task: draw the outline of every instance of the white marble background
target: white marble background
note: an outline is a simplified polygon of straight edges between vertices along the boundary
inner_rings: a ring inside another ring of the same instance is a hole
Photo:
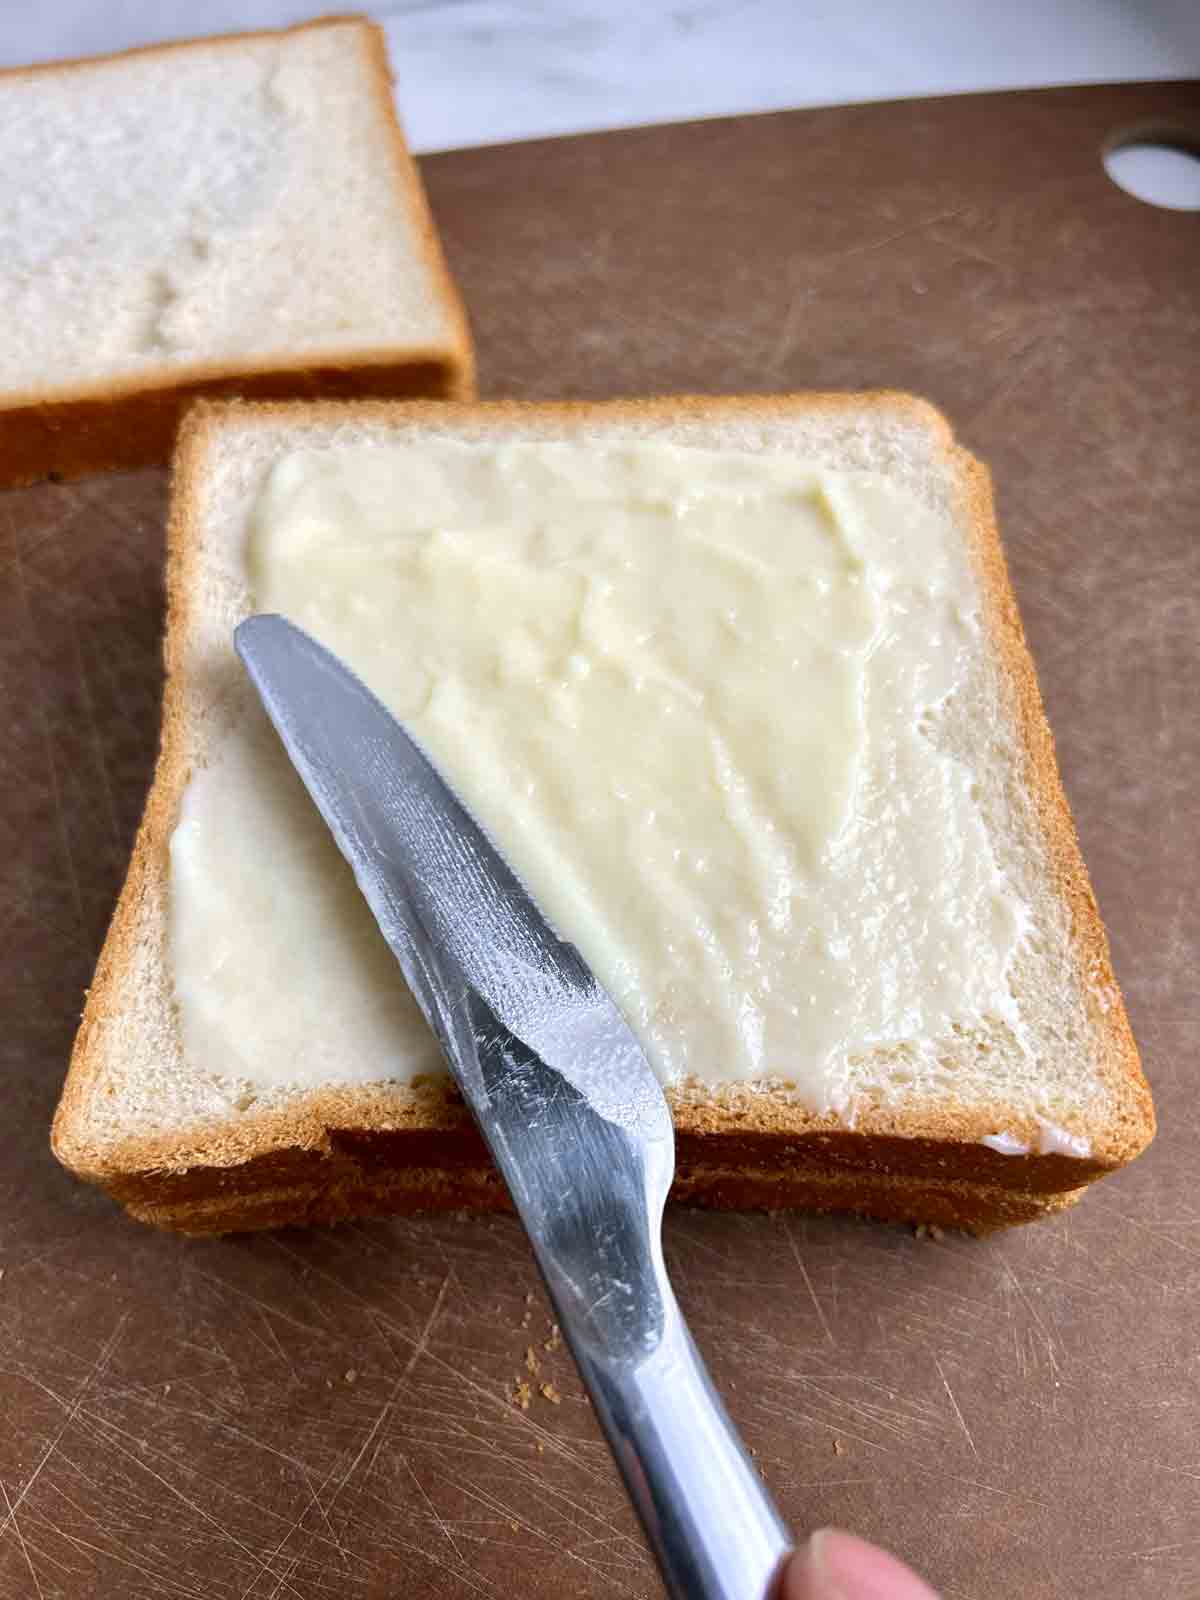
[[[1127,79],[1200,77],[1200,0],[572,0],[570,0],[402,0],[370,8],[386,30],[397,80],[397,96],[410,144],[418,152],[704,116],[917,95]],[[0,0],[0,66],[92,54],[201,33],[278,25],[354,4],[354,0],[310,5],[278,0]],[[1145,199],[1200,210],[1200,160],[1176,153],[1125,151],[1107,159],[1111,175]]]
[[[414,150],[422,151],[716,114],[936,93],[1086,81],[1200,76],[1200,0],[840,0],[560,0],[402,0],[369,8],[388,30],[404,123]],[[0,0],[0,65],[95,53],[192,34],[274,25],[354,5],[352,0],[307,6],[283,0]]]

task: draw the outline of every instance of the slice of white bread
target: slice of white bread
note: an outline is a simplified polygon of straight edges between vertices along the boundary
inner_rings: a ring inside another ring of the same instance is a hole
[[[962,541],[977,588],[982,640],[938,733],[971,767],[994,854],[1029,909],[1029,924],[1009,971],[1027,1042],[1019,1049],[1004,1028],[940,1042],[932,1070],[920,1071],[902,1051],[865,1051],[858,1064],[853,1125],[751,1085],[707,1095],[671,1090],[678,1137],[677,1198],[728,1206],[828,1208],[985,1230],[1068,1205],[1086,1183],[1125,1164],[1153,1137],[1153,1113],[1071,822],[997,535],[987,471],[955,445],[946,422],[927,404],[899,394],[547,404],[198,405],[186,421],[176,456],[170,521],[164,719],[160,760],[124,890],[91,989],[54,1128],[53,1149],[71,1170],[102,1185],[139,1218],[193,1232],[218,1231],[382,1211],[502,1206],[506,1198],[469,1118],[451,1089],[439,1082],[275,1087],[243,1108],[221,1062],[183,1059],[167,949],[168,844],[190,774],[206,765],[253,696],[232,650],[232,628],[254,607],[244,574],[249,515],[270,466],[289,452],[402,439],[668,441],[678,446],[786,453],[821,468],[880,472],[936,510],[949,540]]]
[[[202,39],[101,58],[0,72],[0,296],[6,323],[0,350],[0,485],[167,461],[183,407],[197,394],[228,393],[270,399],[320,395],[470,397],[474,364],[464,314],[447,272],[418,175],[396,118],[383,34],[362,17],[347,15],[277,31]]]

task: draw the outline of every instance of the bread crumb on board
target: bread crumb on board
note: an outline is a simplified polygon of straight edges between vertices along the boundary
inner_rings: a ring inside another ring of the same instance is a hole
[[[552,1382],[544,1382],[539,1387],[539,1391],[543,1398],[555,1405],[560,1404],[562,1398],[560,1393]]]
[[[525,1366],[527,1371],[532,1374],[536,1374],[539,1370],[539,1363],[534,1349],[531,1345],[526,1347],[525,1360]]]
[[[528,1411],[530,1407],[532,1398],[532,1390],[530,1384],[525,1379],[519,1379],[514,1382],[510,1394],[510,1398],[513,1404],[523,1411]]]
[[[349,1385],[353,1385],[357,1380],[358,1374],[356,1369],[351,1368],[346,1371],[344,1375],[344,1381]]]
[[[842,1456],[845,1452],[845,1447],[843,1443],[840,1439],[833,1440],[833,1450],[836,1456]]]
[[[550,1336],[543,1342],[543,1350],[551,1353],[558,1350],[562,1344],[561,1330],[555,1321],[551,1326]]]

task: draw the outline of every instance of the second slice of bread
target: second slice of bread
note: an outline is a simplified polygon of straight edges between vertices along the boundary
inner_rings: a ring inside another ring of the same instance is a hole
[[[1031,1049],[1011,1050],[1002,1037],[939,1041],[942,1071],[935,1085],[887,1050],[863,1056],[853,1123],[744,1084],[707,1095],[670,1090],[678,1137],[677,1197],[718,1205],[857,1210],[875,1216],[986,1229],[1028,1219],[1070,1203],[1087,1183],[1132,1159],[1153,1134],[1153,1113],[1073,829],[996,533],[987,472],[957,446],[939,414],[911,397],[886,394],[543,405],[201,406],[187,420],[176,460],[170,532],[164,731],[159,765],[129,873],[91,991],[53,1133],[58,1158],[149,1221],[202,1233],[372,1212],[502,1206],[505,1196],[471,1121],[447,1083],[280,1086],[243,1108],[221,1086],[222,1063],[186,1060],[175,1013],[167,937],[168,845],[190,773],[205,765],[251,693],[232,652],[232,629],[253,607],[243,563],[250,511],[270,466],[288,452],[392,441],[661,440],[678,446],[789,454],[823,469],[879,472],[933,508],[968,552],[984,639],[946,721],[946,735],[973,770],[990,836],[1030,911],[1031,925],[1010,970]],[[1068,1131],[1083,1156],[1045,1145],[1046,1124]],[[1001,1128],[1019,1151],[996,1147]]]
[[[473,359],[463,310],[447,272],[421,183],[397,122],[383,33],[362,17],[334,17],[280,31],[227,36],[0,73],[0,293],[5,309],[5,335],[0,354],[0,486],[168,460],[181,411],[198,394],[234,394],[267,399],[321,395],[467,397],[473,392]]]

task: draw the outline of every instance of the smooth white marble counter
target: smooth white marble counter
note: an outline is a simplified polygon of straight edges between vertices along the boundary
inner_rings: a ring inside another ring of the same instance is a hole
[[[903,96],[1074,82],[1200,76],[1200,0],[907,0],[902,4],[847,0],[836,6],[793,0],[678,0],[675,4],[616,0],[402,0],[369,8],[386,27],[398,83],[398,98],[411,145],[422,151],[700,116]],[[276,25],[343,7],[290,4],[282,0],[39,0],[0,0],[0,65],[95,53],[191,34]]]

